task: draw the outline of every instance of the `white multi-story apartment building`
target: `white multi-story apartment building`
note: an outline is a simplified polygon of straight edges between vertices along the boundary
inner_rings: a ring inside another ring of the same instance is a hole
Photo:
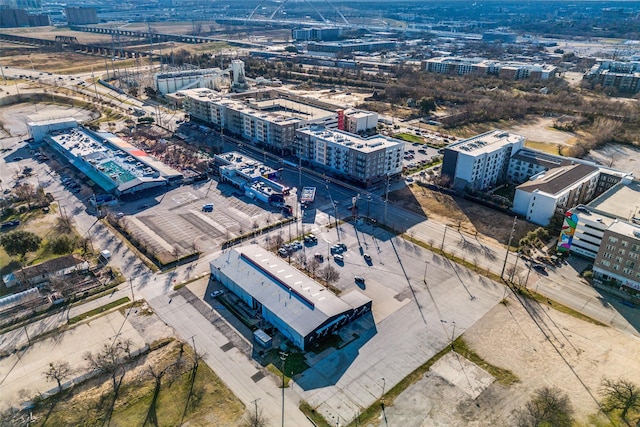
[[[378,114],[379,113],[353,109],[344,110],[344,130],[351,133],[356,134],[363,133],[376,128],[379,118]]]
[[[402,156],[405,142],[380,135],[365,138],[346,132],[317,125],[313,125],[296,131],[296,155],[314,165],[353,181],[357,182],[367,187],[399,175],[402,170]]]
[[[591,200],[595,194],[600,172],[598,167],[590,165],[576,164],[556,168],[541,172],[517,187],[513,204],[513,212],[525,216],[528,221],[544,226],[548,224],[550,220],[556,212],[563,212],[572,207]]]
[[[494,130],[456,143],[449,146],[445,149],[442,169],[442,175],[449,177],[454,188],[476,190],[486,190],[492,187],[500,180],[506,180],[510,157],[524,146],[525,137],[498,130]]]
[[[238,136],[253,144],[268,147],[283,154],[291,152],[295,134],[295,129],[313,124],[320,124],[329,128],[344,127],[346,122],[344,111],[337,106],[281,90],[270,90],[249,92],[238,95],[221,96],[218,92],[207,89],[192,89],[179,92],[184,96],[183,104],[186,112],[199,120],[211,125],[225,133]],[[368,125],[369,117],[362,117],[365,123],[359,122],[356,114],[354,127]]]
[[[489,75],[507,79],[516,80],[528,78],[531,79],[546,80],[555,76],[557,72],[557,67],[549,64],[536,64],[513,61],[498,61],[475,57],[466,58],[462,57],[437,57],[426,60],[426,71],[443,74],[470,75],[474,75],[478,76]]]

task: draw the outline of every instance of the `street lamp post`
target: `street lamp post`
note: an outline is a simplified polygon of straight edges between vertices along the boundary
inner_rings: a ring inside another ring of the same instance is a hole
[[[426,286],[426,276],[427,272],[428,262],[429,261],[425,260],[425,267],[423,281]]]
[[[285,363],[287,356],[288,358],[288,353],[284,352],[285,351],[280,351],[279,355],[282,362],[282,408],[281,423],[282,427],[284,427],[284,405],[285,399],[284,401],[285,395]]]
[[[507,262],[509,253],[509,251],[517,222],[517,216],[514,216],[514,220],[509,239],[507,247],[504,261],[501,273],[501,279],[503,279],[504,274],[506,267]]]
[[[441,250],[443,251],[445,240],[447,230],[448,226],[446,223],[445,226],[442,242],[441,245]]]

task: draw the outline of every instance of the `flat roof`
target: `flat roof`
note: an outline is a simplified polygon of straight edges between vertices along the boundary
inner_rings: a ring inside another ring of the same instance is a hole
[[[71,128],[48,133],[48,140],[57,145],[74,157],[83,159],[86,164],[79,162],[73,164],[104,189],[110,191],[117,187],[120,191],[131,188],[130,182],[157,181],[161,172],[147,162],[142,162],[140,158],[147,156],[145,152],[134,147],[114,135],[105,133],[99,134],[93,134],[82,128]]]
[[[548,169],[566,165],[572,163],[569,159],[535,150],[527,149],[526,148],[517,151],[512,157],[513,159],[525,161],[532,164],[536,164],[544,167]]]
[[[524,137],[519,135],[513,134],[506,131],[498,130],[494,130],[473,137],[465,140],[460,141],[448,146],[447,149],[465,153],[478,154],[488,153],[507,145],[515,144],[521,141],[524,141]]]
[[[225,164],[221,168],[236,170],[248,176],[267,176],[277,172],[277,170],[272,168],[257,160],[238,152],[234,151],[215,155],[214,158]]]
[[[640,226],[624,221],[614,221],[607,229],[607,231],[615,232],[615,233],[626,236],[636,239],[640,239]]]
[[[370,301],[366,296],[358,297],[350,294],[348,301],[360,304],[355,306],[337,296],[317,282],[290,265],[281,258],[256,244],[233,248],[210,263],[211,267],[217,269],[259,302],[269,311],[273,313],[290,327],[302,336],[306,336],[328,320]]]
[[[538,174],[533,177],[528,181],[519,185],[516,189],[528,192],[538,191],[553,195],[557,194],[595,172],[598,171],[598,167],[589,165],[579,164],[554,168]]]
[[[358,135],[335,129],[329,129],[320,125],[314,125],[295,130],[296,131],[322,140],[347,147],[351,149],[367,153],[379,150],[385,148],[389,148],[404,147],[405,142],[400,140],[377,134],[367,138],[363,138]]]
[[[640,217],[640,213],[638,210],[640,207],[640,181],[635,180],[625,184],[623,181],[615,185],[610,189],[592,201],[587,206],[602,214],[607,215],[613,218],[620,218],[628,220],[630,215]]]

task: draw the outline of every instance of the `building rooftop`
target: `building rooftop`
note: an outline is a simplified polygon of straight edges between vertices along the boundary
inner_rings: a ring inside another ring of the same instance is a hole
[[[633,221],[634,218],[640,222],[640,181],[636,180],[625,183],[625,178],[623,181],[617,184],[607,191],[589,203],[588,208],[610,217]]]
[[[144,151],[140,150],[121,139],[111,134],[92,133],[82,128],[71,128],[49,133],[49,141],[69,153],[74,157],[83,159],[87,164],[78,163],[74,165],[106,191],[117,188],[121,191],[131,188],[130,182],[144,182],[164,180],[158,167],[159,162],[153,161]],[[180,176],[180,173],[163,165],[161,170],[170,176]]]
[[[495,130],[464,140],[460,141],[448,146],[447,149],[462,152],[477,154],[481,154],[491,152],[504,146],[524,141],[525,137],[500,130]]]
[[[247,245],[230,250],[211,262],[211,266],[218,269],[259,302],[268,310],[276,315],[291,328],[304,337],[331,318],[347,311],[355,307],[350,303],[361,302],[367,297],[357,298],[351,295],[345,300],[337,296],[317,282],[290,265],[283,259],[257,245]]]
[[[211,68],[207,69],[202,69],[182,71],[166,72],[154,74],[157,79],[161,79],[177,77],[202,76],[218,74],[224,72],[219,68]]]
[[[228,152],[221,154],[215,155],[215,158],[220,162],[224,164],[221,168],[232,169],[237,171],[249,178],[272,175],[278,171],[252,158],[237,152]]]
[[[576,165],[570,165],[552,169],[545,171],[533,176],[530,180],[518,186],[517,189],[528,192],[532,192],[536,191],[554,195],[558,194],[570,187],[577,182],[599,170],[596,166],[578,164]]]
[[[528,149],[525,148],[517,151],[512,157],[512,159],[520,160],[539,165],[549,169],[571,164],[571,160],[563,157],[553,155],[539,151]]]
[[[332,129],[328,129],[320,125],[311,125],[311,126],[299,129],[297,131],[325,141],[333,142],[333,143],[347,147],[351,149],[363,152],[370,152],[378,150],[382,148],[388,148],[400,146],[404,147],[404,141],[399,140],[387,137],[379,134],[366,138],[340,130]]]
[[[633,224],[625,221],[614,221],[608,228],[607,230],[622,235],[630,237],[636,239],[640,239],[640,225]]]

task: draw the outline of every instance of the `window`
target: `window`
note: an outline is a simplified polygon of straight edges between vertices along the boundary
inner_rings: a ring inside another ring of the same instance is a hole
[[[627,252],[623,249],[619,249],[618,252],[619,254],[623,255]]]
[[[613,267],[614,270],[618,271],[620,268],[621,267],[617,264],[614,264]]]
[[[615,246],[611,245],[606,245],[606,249],[609,250],[614,250],[615,248]]]
[[[612,254],[608,253],[604,253],[603,256],[603,258],[610,259],[612,258]]]
[[[626,248],[627,247],[628,247],[629,242],[625,240],[622,240],[621,242],[621,246]]]
[[[621,263],[622,261],[622,257],[618,256],[616,256],[615,260],[617,263]]]
[[[623,270],[624,273],[629,275],[633,273],[633,269],[632,269],[625,267]]]
[[[609,242],[612,243],[617,243],[619,239],[615,237],[611,236],[608,239]]]
[[[601,260],[600,264],[603,266],[608,267],[610,266],[610,262],[605,260]]]

